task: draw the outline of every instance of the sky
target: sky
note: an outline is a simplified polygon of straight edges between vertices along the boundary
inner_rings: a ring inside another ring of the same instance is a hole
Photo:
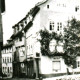
[[[3,31],[3,43],[5,44],[8,39],[10,39],[10,37],[13,33],[13,31],[12,26],[13,26],[18,22],[25,17],[30,9],[35,6],[35,4],[43,0],[5,0],[5,11],[2,15],[2,19]]]

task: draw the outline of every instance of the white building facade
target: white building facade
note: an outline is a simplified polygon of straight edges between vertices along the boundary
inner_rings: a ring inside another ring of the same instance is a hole
[[[12,45],[14,44],[11,43],[9,43],[3,46],[3,50],[1,51],[2,57],[2,69],[3,77],[6,77],[11,78],[13,75],[13,69],[12,58],[13,60],[12,56],[13,50],[12,52],[13,48]]]
[[[28,68],[27,74],[32,74],[30,75],[36,74],[36,78],[42,76],[40,77],[44,77],[57,76],[67,74],[68,70],[67,71],[67,67],[72,74],[73,71],[72,67],[68,67],[65,63],[63,58],[61,57],[63,56],[55,56],[50,58],[50,57],[42,55],[41,50],[41,45],[39,41],[37,40],[41,38],[39,31],[42,30],[43,30],[47,29],[50,33],[55,32],[55,33],[64,35],[64,28],[68,26],[67,25],[68,20],[72,20],[70,19],[75,18],[78,20],[80,20],[80,10],[79,8],[80,4],[80,0],[72,0],[74,1],[70,0],[65,0],[67,1],[61,0],[46,0],[42,2],[41,2],[35,5],[40,9],[34,18],[32,14],[31,14],[27,17],[31,20],[29,21],[33,23],[32,26],[25,31],[26,33],[26,50],[28,62],[30,64],[34,66],[30,68],[30,65]],[[53,40],[50,46],[52,49],[50,50],[54,51],[54,49],[56,42],[57,41]],[[59,51],[63,52],[63,43],[61,43],[61,44],[58,48],[57,46],[57,51]],[[77,66],[75,70],[74,68],[74,70],[77,74],[79,71],[79,67],[78,67],[79,62],[77,62]],[[32,68],[33,70],[33,72],[29,73]],[[77,61],[79,61],[79,57],[78,56]],[[30,19],[30,15],[32,18]],[[31,60],[32,62],[32,63],[30,62]],[[35,10],[34,11],[35,13]],[[52,46],[54,47],[51,47]]]

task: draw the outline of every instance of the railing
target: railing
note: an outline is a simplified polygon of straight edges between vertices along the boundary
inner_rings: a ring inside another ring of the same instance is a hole
[[[42,80],[80,80],[80,74],[77,74],[73,75],[67,75],[58,77],[46,78]]]

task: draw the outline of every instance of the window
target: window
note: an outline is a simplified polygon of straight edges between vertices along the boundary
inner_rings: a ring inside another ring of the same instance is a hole
[[[79,9],[79,6],[76,6],[75,9],[76,13]]]
[[[57,72],[57,71],[61,69],[61,62],[59,61],[52,61],[52,69]]]
[[[12,61],[10,57],[10,62],[12,62]]]
[[[8,69],[8,74],[10,71],[9,70],[9,66]]]
[[[57,31],[60,31],[62,28],[62,24],[63,23],[59,22],[57,24]]]
[[[63,42],[59,41],[56,47],[57,51],[58,52],[62,52],[63,54]]]
[[[27,21],[25,19],[25,24],[27,24]]]
[[[16,28],[15,26],[16,32],[17,34],[18,31],[17,26]]]
[[[7,50],[6,48],[6,52],[7,54]]]
[[[22,26],[20,27],[24,27],[24,24],[23,23],[19,24]]]
[[[9,64],[9,57],[7,57],[7,61]]]
[[[10,67],[10,72],[12,72],[12,67]]]
[[[7,61],[6,60],[6,56],[5,59],[5,64]]]
[[[2,62],[4,63],[4,58],[2,58],[3,61]]]
[[[4,71],[4,66],[3,68],[3,73]]]
[[[57,29],[59,32],[59,23],[57,23]]]
[[[10,50],[12,53],[12,48]]]
[[[54,39],[50,41],[49,48],[51,52],[55,52],[56,48],[55,50],[56,42],[56,40]]]
[[[7,72],[7,67],[5,67],[5,72]]]
[[[62,23],[60,23],[60,29],[62,29]]]
[[[6,49],[4,49],[5,54],[6,53]]]
[[[48,10],[49,9],[49,5],[47,5]]]
[[[80,67],[80,61],[77,61],[77,67]]]
[[[19,40],[22,41],[22,37],[20,37]]]
[[[19,26],[17,26],[17,31],[19,31]]]
[[[16,29],[14,27],[14,35],[16,33]]]
[[[50,30],[54,30],[54,22],[50,21]]]

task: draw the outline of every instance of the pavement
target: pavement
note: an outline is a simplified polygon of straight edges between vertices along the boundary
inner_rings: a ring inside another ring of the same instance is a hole
[[[35,79],[24,78],[2,78],[4,79],[0,79],[1,80],[37,80]],[[39,80],[39,79],[38,78],[38,80]]]
[[[55,77],[46,78],[40,79],[36,79],[24,78],[6,78],[6,77],[2,79],[0,79],[1,80],[80,80],[80,74],[77,74],[73,75],[67,75]]]

